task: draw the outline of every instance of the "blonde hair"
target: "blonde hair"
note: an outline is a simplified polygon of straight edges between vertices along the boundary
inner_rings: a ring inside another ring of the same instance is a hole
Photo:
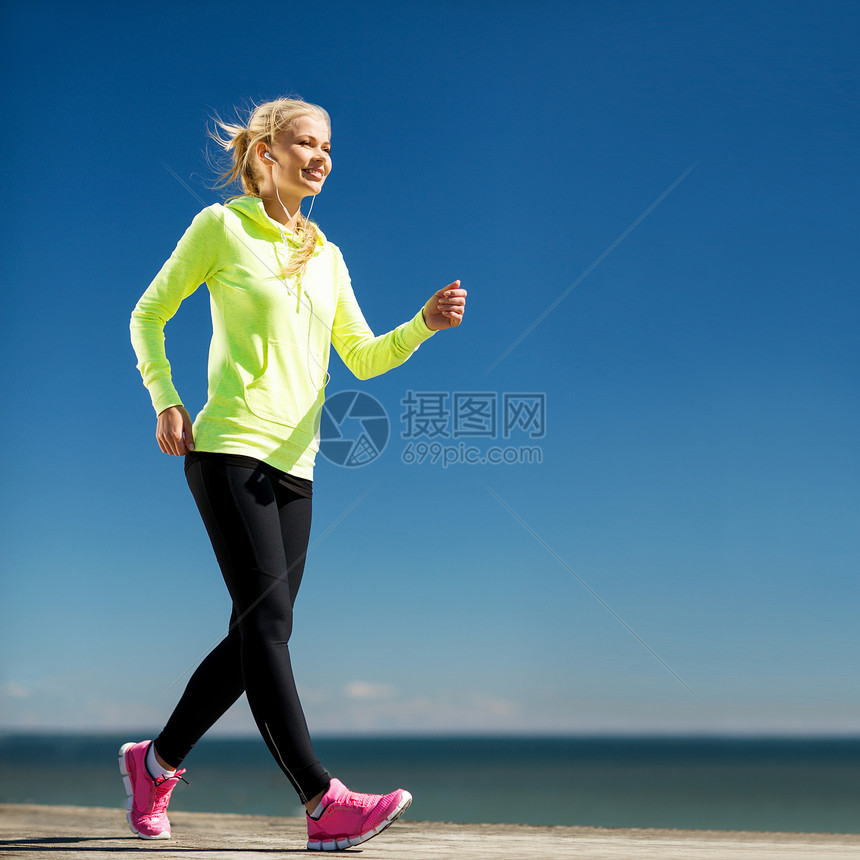
[[[255,170],[255,150],[258,143],[273,145],[277,137],[289,129],[296,120],[304,116],[318,116],[331,129],[330,116],[324,108],[297,98],[280,98],[252,107],[244,124],[226,122],[214,116],[215,129],[210,132],[212,139],[230,155],[231,167],[220,174],[216,187],[227,187],[238,181],[245,195],[260,197],[259,179]],[[300,215],[295,229],[303,234],[301,248],[287,263],[285,275],[301,274],[306,263],[312,257],[319,235],[317,227],[312,221]]]

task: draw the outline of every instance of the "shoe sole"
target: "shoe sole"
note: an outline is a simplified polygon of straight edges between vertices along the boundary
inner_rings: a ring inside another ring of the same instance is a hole
[[[367,841],[378,835],[404,814],[411,804],[412,800],[412,795],[404,791],[404,796],[396,809],[378,826],[372,830],[354,837],[346,837],[329,840],[309,840],[307,844],[307,850],[324,851],[331,851],[344,850]]]
[[[118,761],[119,769],[123,779],[123,783],[127,794],[126,817],[130,828],[134,834],[143,839],[171,839],[171,834],[166,831],[156,835],[147,835],[140,832],[132,823],[131,814],[133,807],[134,792],[126,762],[126,752],[137,744],[133,743],[126,743],[120,749],[118,755]]]

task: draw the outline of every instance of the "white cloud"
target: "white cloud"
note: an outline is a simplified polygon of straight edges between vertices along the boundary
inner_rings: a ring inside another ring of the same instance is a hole
[[[383,699],[391,699],[395,694],[395,689],[391,684],[364,682],[360,680],[356,680],[346,684],[343,689],[344,694],[347,698],[364,700]]]
[[[30,690],[15,682],[11,681],[4,684],[0,690],[0,694],[4,697],[18,699],[28,698],[30,695]]]

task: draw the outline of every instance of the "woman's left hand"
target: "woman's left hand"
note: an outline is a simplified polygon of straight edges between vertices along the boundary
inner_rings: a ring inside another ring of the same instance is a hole
[[[431,330],[436,331],[458,326],[462,320],[465,310],[467,291],[459,287],[461,281],[457,280],[433,294],[422,309],[423,316],[425,323]]]

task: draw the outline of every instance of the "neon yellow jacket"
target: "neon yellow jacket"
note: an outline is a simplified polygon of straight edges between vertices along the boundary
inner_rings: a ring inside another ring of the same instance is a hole
[[[266,214],[260,198],[242,197],[223,205],[217,203],[203,210],[194,219],[174,251],[136,305],[131,318],[131,336],[143,381],[150,393],[156,413],[182,402],[173,384],[164,346],[164,326],[186,298],[205,282],[209,290],[213,329],[208,366],[208,400],[193,423],[195,450],[246,455],[260,459],[281,470],[307,479],[312,477],[331,343],[349,368],[360,380],[378,375],[403,363],[433,333],[425,324],[421,313],[383,336],[374,337],[356,301],[346,266],[338,248],[321,235],[302,277],[286,280],[281,273],[286,262],[280,226]]]

